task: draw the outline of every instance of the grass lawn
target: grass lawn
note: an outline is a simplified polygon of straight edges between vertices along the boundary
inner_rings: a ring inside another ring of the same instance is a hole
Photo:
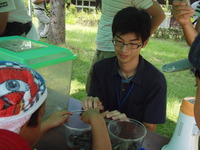
[[[97,30],[97,27],[92,27],[77,25],[66,24],[66,47],[72,51],[73,53],[77,55],[77,59],[73,61],[73,66],[72,75],[70,96],[80,100],[86,95],[85,90],[85,84],[87,75],[95,50],[96,46],[95,42]],[[195,79],[188,69],[187,71],[178,72],[174,73],[164,73],[167,80],[168,89],[167,94],[168,94],[167,101],[167,119],[166,123],[162,125],[158,125],[156,132],[165,136],[171,137],[174,131],[180,108],[180,105],[184,97],[188,97],[195,96]],[[151,38],[146,48],[143,49],[141,53],[143,57],[153,64],[160,70],[163,64],[168,63],[182,59],[187,57],[188,52],[189,48],[185,42],[186,41],[179,42],[170,40],[162,39]]]

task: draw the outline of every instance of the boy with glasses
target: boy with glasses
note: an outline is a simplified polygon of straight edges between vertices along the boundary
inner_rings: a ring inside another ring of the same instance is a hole
[[[139,9],[144,9],[151,17],[152,23],[151,30],[151,34],[153,34],[157,29],[164,19],[165,15],[161,7],[157,1],[157,0],[106,0],[102,0],[102,14],[99,22],[97,34],[96,43],[96,51],[93,57],[93,60],[90,68],[88,74],[86,84],[86,89],[87,95],[89,91],[92,74],[92,69],[94,64],[99,61],[105,58],[109,58],[115,56],[114,48],[112,42],[112,29],[111,31],[113,19],[116,13],[122,9],[128,7],[135,7]]]
[[[111,111],[114,112],[106,116],[113,119],[121,119],[119,113],[125,114],[129,118],[135,119],[143,123],[149,130],[156,131],[156,124],[161,124],[165,122],[166,116],[166,81],[164,75],[156,68],[141,56],[140,53],[141,49],[147,45],[151,33],[151,19],[148,13],[133,7],[128,7],[121,10],[115,15],[112,26],[113,40],[112,40],[115,50],[116,56],[114,57],[105,59],[98,62],[94,65],[91,85],[88,96],[91,96],[83,99],[82,104],[83,108],[86,109],[92,107]]]

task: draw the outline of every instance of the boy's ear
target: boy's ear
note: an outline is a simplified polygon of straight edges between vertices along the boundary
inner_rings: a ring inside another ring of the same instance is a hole
[[[28,136],[27,135],[31,133],[31,130],[32,128],[28,126],[29,121],[27,121],[21,128],[19,134],[21,136],[27,140],[28,138]]]
[[[142,48],[145,48],[147,44],[149,41],[149,39],[148,39],[143,43]]]
[[[21,133],[25,132],[23,131],[26,130],[28,122],[30,121],[28,120],[20,129],[20,133]]]

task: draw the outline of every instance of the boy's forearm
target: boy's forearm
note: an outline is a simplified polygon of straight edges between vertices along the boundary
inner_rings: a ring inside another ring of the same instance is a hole
[[[163,21],[165,19],[165,15],[161,7],[157,1],[154,1],[152,6],[146,10],[151,17],[152,19],[152,23],[151,34],[152,34],[156,31],[159,26]]]
[[[53,128],[55,127],[53,126],[52,125],[52,124],[48,122],[47,118],[46,120],[42,121],[40,131],[40,137],[41,137],[48,131]]]
[[[181,25],[185,36],[185,38],[189,46],[191,46],[194,40],[198,33],[198,32],[194,27],[192,23],[188,23],[188,24]]]
[[[97,116],[97,117],[93,119],[91,123],[92,131],[93,144],[92,147],[93,150],[101,150],[105,149],[106,150],[110,150],[112,149],[110,140],[109,135],[108,133],[106,124],[102,116]]]

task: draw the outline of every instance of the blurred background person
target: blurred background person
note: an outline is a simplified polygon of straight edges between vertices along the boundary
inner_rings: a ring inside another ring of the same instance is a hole
[[[200,30],[200,19],[198,18],[195,27],[191,21],[191,18],[194,14],[195,10],[185,2],[183,1],[175,0],[173,1],[172,10],[172,14],[173,16],[176,20],[181,26],[183,30],[185,37],[186,40],[189,46],[191,45],[196,37]],[[200,4],[199,2],[196,8],[196,15],[200,16]]]
[[[32,25],[32,20],[31,16],[28,15],[28,13],[27,9],[23,0],[0,0],[0,37],[7,36],[11,36],[15,35],[22,36],[35,40],[37,40],[39,39],[35,28],[33,24]]]
[[[49,0],[32,0],[33,4],[34,11],[34,15],[37,17],[38,21],[38,28],[37,30],[39,37],[44,38],[46,38],[49,30],[50,19],[47,15],[46,10],[46,4],[49,3]]]

